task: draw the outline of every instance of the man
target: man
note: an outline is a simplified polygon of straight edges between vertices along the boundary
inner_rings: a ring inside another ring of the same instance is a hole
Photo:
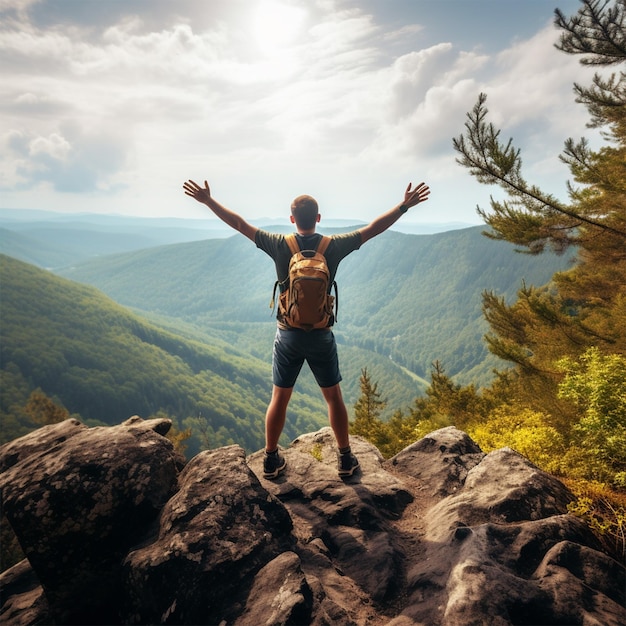
[[[286,462],[277,445],[284,426],[288,404],[297,378],[304,361],[309,364],[327,404],[329,419],[338,447],[338,472],[341,477],[351,476],[360,464],[350,449],[348,413],[340,390],[340,376],[335,339],[331,329],[333,319],[329,327],[308,331],[286,326],[279,313],[278,326],[273,349],[273,392],[265,416],[265,437],[264,478],[275,478],[286,468]],[[217,217],[252,241],[274,260],[281,289],[286,289],[289,261],[292,255],[283,235],[270,233],[257,228],[245,221],[242,217],[223,206],[213,198],[207,181],[201,186],[189,179],[183,186],[186,194],[209,207]],[[364,227],[347,234],[333,235],[324,256],[330,271],[332,284],[340,261],[367,241],[388,229],[410,208],[428,199],[430,192],[429,187],[423,182],[414,188],[409,183],[402,202]],[[316,249],[322,236],[314,231],[321,218],[316,200],[307,195],[296,198],[292,203],[290,219],[297,229],[296,237],[302,250]]]

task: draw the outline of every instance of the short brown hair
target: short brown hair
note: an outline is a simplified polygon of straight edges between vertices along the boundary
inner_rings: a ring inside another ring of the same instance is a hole
[[[309,230],[315,227],[317,221],[318,211],[318,205],[316,200],[312,197],[308,195],[301,195],[294,199],[291,206],[291,214],[293,215],[296,225],[303,230]]]

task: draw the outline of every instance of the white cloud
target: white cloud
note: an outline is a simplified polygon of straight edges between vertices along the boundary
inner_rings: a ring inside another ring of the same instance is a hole
[[[71,149],[69,142],[63,137],[56,133],[52,133],[49,137],[35,137],[29,144],[29,155],[35,157],[48,157],[54,160],[65,161]]]
[[[568,97],[572,92],[572,82],[590,77],[590,73],[581,66],[578,59],[556,50],[553,45],[556,40],[556,34],[553,28],[546,28],[529,40],[521,42],[498,55],[496,66],[497,73],[496,80],[491,81],[490,90],[493,101],[497,101],[502,120],[513,126],[526,119],[540,116],[545,112],[557,111],[564,108],[569,111],[574,111],[573,97]],[[560,115],[554,121],[561,122],[564,116]],[[574,121],[579,123],[580,118]]]
[[[129,0],[126,14],[103,25],[65,18],[50,25],[28,19],[28,2],[0,28],[0,62],[4,76],[0,128],[7,150],[1,159],[0,182],[10,202],[21,207],[44,197],[50,208],[70,206],[67,193],[92,194],[90,206],[108,208],[115,193],[115,210],[171,212],[173,206],[189,207],[179,192],[181,181],[199,171],[213,177],[227,198],[266,214],[282,197],[281,187],[290,198],[303,186],[348,208],[356,204],[355,191],[367,189],[358,214],[371,216],[386,205],[390,188],[402,191],[408,176],[422,175],[445,186],[428,204],[451,199],[454,189],[465,188],[469,175],[455,163],[450,139],[462,132],[465,118],[480,91],[488,92],[493,121],[522,138],[536,160],[543,162],[573,129],[584,127],[584,111],[572,104],[571,83],[581,74],[575,61],[552,48],[556,33],[548,27],[494,55],[456,43],[454,30],[433,45],[422,45],[429,12],[417,12],[387,27],[378,16],[358,8],[337,9],[334,2],[193,3],[194,10],[207,12],[201,26],[193,13],[174,20],[164,17],[173,4],[157,3],[148,15],[145,4]],[[292,20],[286,30],[270,19],[270,9]],[[222,11],[211,20],[211,6]]]

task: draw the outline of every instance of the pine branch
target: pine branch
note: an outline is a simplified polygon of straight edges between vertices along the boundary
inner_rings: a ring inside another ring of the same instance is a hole
[[[579,54],[586,55],[580,62],[585,65],[610,65],[622,62],[626,57],[626,33],[625,14],[626,0],[617,0],[614,7],[607,8],[611,0],[583,0],[583,7],[572,18],[567,18],[559,9],[555,10],[555,26],[563,31],[560,37],[559,43],[555,44],[558,49],[569,54]]]
[[[488,111],[485,105],[487,96],[482,92],[472,111],[466,115],[468,119],[465,124],[466,134],[453,139],[453,148],[463,156],[455,160],[468,169],[483,184],[498,184],[530,211],[540,213],[544,211],[557,213],[579,222],[608,231],[626,239],[626,233],[596,220],[580,214],[573,209],[561,203],[549,194],[543,194],[537,186],[529,186],[521,174],[522,163],[519,150],[515,149],[510,138],[506,145],[499,142],[500,130],[496,130],[493,124],[485,122]],[[497,212],[498,204],[492,201],[492,206]]]

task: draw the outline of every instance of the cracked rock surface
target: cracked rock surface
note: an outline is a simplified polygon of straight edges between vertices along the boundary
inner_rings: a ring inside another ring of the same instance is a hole
[[[0,481],[4,511],[28,558],[0,575],[0,620],[4,624],[111,624],[322,625],[461,626],[477,624],[597,624],[620,626],[626,622],[624,566],[604,553],[582,521],[566,513],[572,495],[563,484],[508,448],[485,454],[466,434],[452,427],[436,430],[385,462],[377,449],[356,436],[351,442],[362,469],[347,479],[338,478],[333,434],[328,428],[298,437],[284,453],[288,467],[275,481],[262,478],[262,451],[248,456],[238,445],[202,452],[185,464],[165,437],[170,421],[133,418],[118,426],[89,428],[73,420],[45,427],[0,448]]]

